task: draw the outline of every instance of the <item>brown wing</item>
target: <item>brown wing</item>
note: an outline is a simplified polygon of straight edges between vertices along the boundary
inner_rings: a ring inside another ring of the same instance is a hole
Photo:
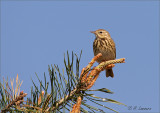
[[[115,44],[112,38],[110,38],[110,42],[112,49],[113,50],[115,54],[115,59],[116,57],[116,49]]]
[[[97,46],[98,40],[96,38],[93,43],[93,48],[94,56],[98,55],[96,54],[97,52]]]

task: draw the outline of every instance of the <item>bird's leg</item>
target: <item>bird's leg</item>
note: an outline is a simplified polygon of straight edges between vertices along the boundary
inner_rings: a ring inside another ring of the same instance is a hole
[[[106,69],[111,69],[116,65],[114,64],[111,64],[107,65]]]

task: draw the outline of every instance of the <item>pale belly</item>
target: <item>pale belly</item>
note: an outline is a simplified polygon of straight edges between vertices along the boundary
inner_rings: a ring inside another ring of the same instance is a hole
[[[115,53],[112,51],[114,50],[108,49],[103,50],[105,49],[96,49],[98,50],[94,51],[94,55],[95,57],[98,53],[102,53],[102,56],[96,61],[99,63],[110,60],[114,60],[115,58]]]

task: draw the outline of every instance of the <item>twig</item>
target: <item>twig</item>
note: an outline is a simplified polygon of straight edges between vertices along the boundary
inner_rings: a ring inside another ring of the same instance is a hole
[[[37,110],[42,111],[42,109],[40,107],[32,106],[24,104],[23,107],[33,108]]]
[[[80,106],[82,101],[82,97],[80,95],[77,99],[77,103],[73,105],[73,108],[71,112],[69,113],[80,113]]]
[[[55,106],[53,106],[51,110],[54,110],[58,107],[64,103],[64,101],[66,101],[70,100],[73,95],[74,97],[74,95],[77,91],[79,89],[76,88],[70,92],[70,94],[61,99],[57,102]],[[49,107],[46,111],[50,109]]]
[[[83,68],[81,73],[80,78],[82,84],[86,82],[86,79],[89,72],[94,63],[96,62],[98,58],[102,56],[102,54],[100,53],[94,57],[88,65],[84,68]]]
[[[125,63],[125,58],[121,58],[119,59],[111,60],[100,63],[96,68],[96,69],[105,68],[107,65],[112,64],[121,63]]]
[[[5,109],[2,109],[2,112],[4,112],[11,107],[11,106],[16,104],[16,102],[23,100],[24,97],[26,97],[27,93],[24,93],[20,95],[13,100],[7,105]]]

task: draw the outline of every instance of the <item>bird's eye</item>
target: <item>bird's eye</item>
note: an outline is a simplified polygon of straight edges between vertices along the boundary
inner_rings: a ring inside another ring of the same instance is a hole
[[[98,32],[101,33],[102,33],[102,31]]]

